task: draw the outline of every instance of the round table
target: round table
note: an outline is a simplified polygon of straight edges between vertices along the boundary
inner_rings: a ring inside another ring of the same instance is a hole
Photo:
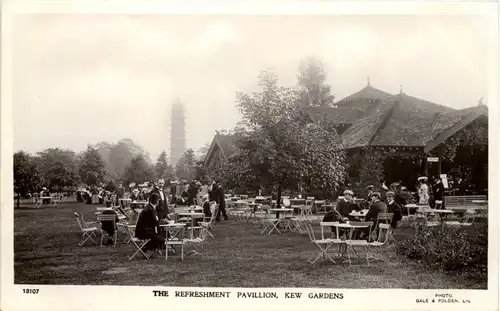
[[[190,217],[191,219],[191,225],[190,230],[191,238],[194,238],[194,219],[201,218],[205,217],[204,216],[204,213],[192,212],[179,212],[181,213],[177,213],[177,215],[182,216]]]

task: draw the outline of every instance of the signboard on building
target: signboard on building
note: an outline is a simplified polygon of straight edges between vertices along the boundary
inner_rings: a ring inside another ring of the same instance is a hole
[[[437,157],[428,157],[427,160],[427,162],[439,162],[439,158]]]

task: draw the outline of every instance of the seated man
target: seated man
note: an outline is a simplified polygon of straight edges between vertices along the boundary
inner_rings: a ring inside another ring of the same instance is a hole
[[[359,209],[357,205],[354,203],[353,198],[353,192],[350,190],[345,190],[344,193],[344,198],[338,200],[336,208],[336,210],[341,216],[345,218],[349,218],[349,214],[354,210]]]
[[[145,249],[147,250],[151,250],[159,248],[165,243],[165,231],[159,227],[159,220],[156,209],[159,203],[160,199],[158,193],[152,193],[149,198],[149,204],[143,209],[139,215],[136,226],[135,236],[140,239],[151,239],[151,241],[146,244]]]
[[[369,210],[366,215],[365,218],[366,221],[373,221],[375,225],[376,224],[377,218],[379,213],[385,213],[387,212],[387,208],[386,204],[381,201],[380,198],[380,193],[378,192],[374,192],[372,193],[371,194],[371,202]],[[363,231],[367,239],[368,239],[369,233],[369,228],[367,228],[367,229]],[[374,232],[378,232],[377,228],[373,228],[371,229],[376,231]]]
[[[391,222],[391,226],[393,229],[397,227],[397,223],[402,219],[402,209],[400,205],[396,202],[395,201],[395,196],[394,192],[390,191],[386,193],[387,203],[387,212],[389,213],[393,213],[393,217]]]

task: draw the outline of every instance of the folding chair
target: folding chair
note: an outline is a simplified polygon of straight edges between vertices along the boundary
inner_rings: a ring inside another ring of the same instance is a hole
[[[99,214],[98,219],[101,223],[101,235],[100,246],[102,247],[103,240],[105,235],[109,237],[109,235],[106,231],[102,229],[102,223],[103,221],[107,222],[111,222],[114,229],[114,232],[112,237],[113,239],[113,246],[116,247],[117,241],[117,237],[118,229],[116,221],[117,214]]]
[[[374,232],[370,231],[371,235],[373,233],[377,233],[377,229],[379,226],[379,225],[384,223],[386,224],[390,224],[392,221],[393,217],[393,213],[379,213],[377,216],[377,221],[376,219],[375,226],[372,228]],[[373,239],[376,240],[376,239],[377,238]]]
[[[373,247],[381,249],[384,246],[388,243],[392,236],[392,229],[390,225],[391,224],[386,224],[380,223],[378,229],[378,237],[376,241],[370,242],[368,244],[369,247]],[[380,258],[372,257],[374,256],[369,256],[368,259],[369,261],[380,260]]]
[[[166,249],[165,254],[165,260],[168,261],[168,259],[169,247],[171,247],[175,252],[175,247],[179,247],[181,250],[181,260],[183,260],[184,256],[184,246],[185,242],[184,235],[184,226],[180,226],[182,227],[173,227],[168,229],[167,237],[165,240]]]
[[[475,213],[476,213],[474,209],[467,209],[464,214],[462,221],[445,221],[444,223],[448,225],[463,226],[470,226],[474,223],[475,217]]]
[[[207,235],[213,238],[214,234],[209,230],[214,230],[214,225],[218,211],[218,204],[215,203],[211,205],[211,214],[212,214],[210,218],[206,217],[203,222],[200,223],[200,224],[202,228],[202,235]]]
[[[136,237],[135,236],[135,232],[134,235],[130,240],[134,246],[135,251],[132,255],[128,257],[128,260],[130,260],[135,257],[138,253],[140,253],[147,259],[149,259],[150,258],[143,249],[150,240],[151,239],[140,239]]]
[[[305,229],[309,236],[311,243],[317,247],[319,252],[310,259],[306,260],[313,265],[318,259],[323,258],[333,263],[335,263],[334,259],[328,254],[328,249],[336,243],[342,243],[344,242],[339,240],[333,239],[325,239],[317,240],[315,236],[314,232],[310,223],[305,223]]]
[[[277,234],[281,234],[281,232],[278,227],[278,226],[281,221],[281,219],[273,218],[267,218],[267,216],[266,214],[266,218],[263,219],[262,222],[264,226],[263,227],[261,231],[261,234],[265,234],[267,231],[267,235],[270,235],[271,232],[276,231],[279,233]]]
[[[77,213],[75,212],[74,214],[82,234],[81,243],[80,241],[78,245],[81,247],[87,240],[90,240],[96,244],[98,243],[92,238],[96,237],[96,233],[98,230],[98,228],[94,226],[89,226],[84,222],[82,217]]]
[[[350,253],[350,250],[352,250],[360,260],[361,258],[356,250],[356,247],[361,247],[365,248],[365,254],[367,265],[369,265],[368,248],[368,241],[364,239],[355,239],[355,234],[354,234],[356,230],[363,230],[368,228],[368,232],[372,232],[373,221],[364,222],[352,221],[349,224],[353,226],[349,232],[348,238],[345,242],[347,247],[346,248],[346,252],[348,257],[348,261],[350,266],[352,265]]]

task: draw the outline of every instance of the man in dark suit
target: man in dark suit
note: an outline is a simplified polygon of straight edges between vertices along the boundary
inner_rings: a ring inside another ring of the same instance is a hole
[[[219,222],[221,213],[223,214],[224,220],[228,220],[228,217],[225,210],[225,195],[222,186],[217,184],[218,183],[214,182],[212,188],[212,196],[210,199],[212,202],[212,199],[217,203],[219,207],[218,212],[216,216],[216,221]]]
[[[381,201],[380,200],[380,193],[378,192],[373,192],[371,195],[371,204],[369,210],[366,215],[365,219],[368,221],[376,221],[379,213],[383,213],[387,212],[387,205]]]
[[[344,198],[338,200],[336,207],[336,209],[341,216],[345,218],[349,218],[350,216],[349,215],[354,209],[358,209],[356,204],[353,201],[353,192],[350,190],[345,190],[344,193]]]
[[[379,212],[380,213],[386,213],[387,211],[387,205],[380,200],[381,196],[379,192],[372,192],[371,195],[371,202],[369,210],[366,215],[365,218],[366,221],[373,221],[375,225],[376,224]],[[369,235],[369,228],[366,228],[363,232],[366,238],[368,239]],[[373,229],[378,235],[378,231],[377,228],[372,227],[372,231]]]
[[[143,209],[139,215],[136,226],[135,232],[135,236],[140,239],[151,239],[151,241],[146,244],[145,249],[149,250],[156,249],[160,247],[165,243],[165,239],[164,232],[159,226],[160,222],[156,209],[159,203],[160,199],[158,193],[152,193],[149,198],[149,204]]]
[[[437,199],[439,201],[443,201],[441,208],[444,209],[444,200],[443,202],[445,188],[439,177],[435,177],[434,182],[435,180],[434,191],[434,203]]]
[[[456,181],[456,185],[458,192],[456,193],[460,196],[462,196],[466,195],[467,186],[467,182],[459,176],[457,182]]]
[[[168,214],[169,212],[168,210],[167,197],[165,193],[163,187],[164,189],[165,182],[164,180],[160,178],[157,183],[157,187],[154,187],[154,190],[151,192],[157,194],[159,198],[159,202],[157,207],[156,208],[159,219],[164,219],[168,218]]]
[[[393,217],[391,222],[391,226],[392,228],[396,228],[397,227],[397,223],[402,219],[402,209],[400,205],[395,201],[395,196],[394,192],[390,191],[386,193],[387,203],[387,212],[389,213],[393,213]]]

